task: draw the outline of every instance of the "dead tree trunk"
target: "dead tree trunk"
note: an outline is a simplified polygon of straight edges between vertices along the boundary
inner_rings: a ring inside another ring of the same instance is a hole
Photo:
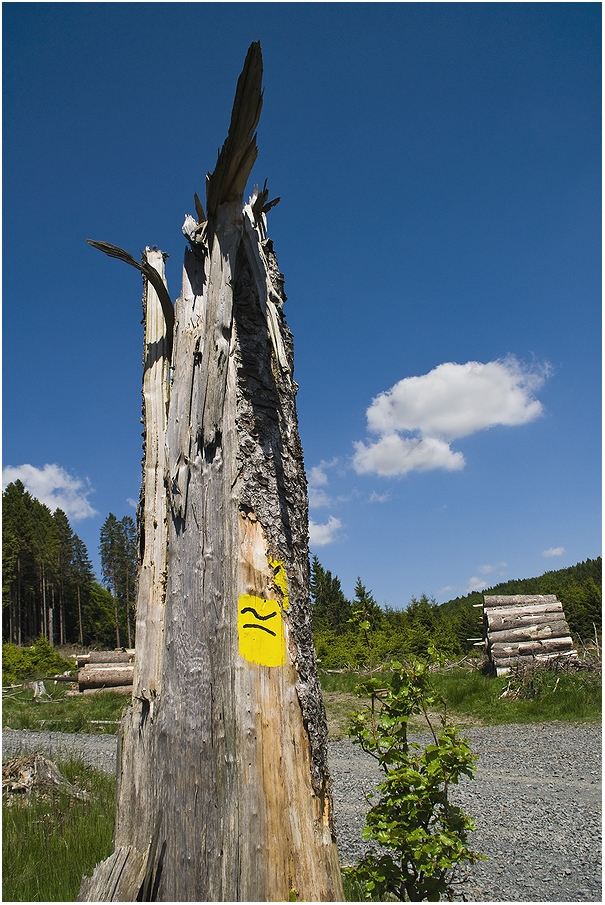
[[[306,482],[296,417],[292,338],[283,317],[283,282],[266,228],[265,212],[272,206],[265,188],[244,204],[243,191],[257,153],[255,130],[260,116],[262,63],[259,44],[252,44],[238,83],[229,133],[207,186],[207,219],[196,195],[197,220],[187,217],[183,229],[191,245],[185,254],[182,294],[176,303],[170,391],[166,352],[172,336],[152,339],[150,319],[162,310],[148,283],[146,288],[145,429],[144,477],[140,513],[142,563],[139,583],[133,705],[123,724],[118,771],[119,783],[114,852],[81,887],[82,900],[245,901],[342,901],[343,895],[332,825],[332,807],[326,749],[327,732],[311,633]],[[146,261],[159,271],[159,259]]]

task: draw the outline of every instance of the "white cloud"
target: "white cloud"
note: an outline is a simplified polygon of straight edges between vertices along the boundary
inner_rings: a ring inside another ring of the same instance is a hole
[[[557,557],[562,555],[565,551],[565,547],[557,547],[555,548],[550,548],[542,552],[542,556],[547,557]]]
[[[373,433],[386,434],[395,431],[420,431],[423,435],[450,440],[466,436],[494,425],[518,425],[530,422],[542,413],[542,404],[532,396],[533,392],[542,386],[549,370],[546,366],[539,371],[524,368],[513,356],[484,364],[472,361],[462,365],[450,362],[439,365],[425,376],[405,378],[375,398],[367,411],[368,427]]]
[[[373,491],[369,498],[368,503],[382,503],[386,502],[390,500],[390,494],[388,493],[383,494],[379,494]]]
[[[331,505],[332,499],[325,491],[313,487],[309,487],[309,506],[312,508],[319,508]]]
[[[494,565],[482,565],[477,568],[478,575],[472,576],[469,580],[466,593],[470,593],[473,591],[479,591],[485,589],[486,585],[486,577],[495,572],[501,577],[504,575],[504,570],[507,566],[507,562],[500,562]]]
[[[138,508],[138,502],[135,500],[131,498],[127,498],[126,502],[134,509],[137,510]]]
[[[500,572],[507,567],[507,562],[501,562],[494,565],[483,565],[478,567],[477,571],[482,575],[488,575],[494,572]]]
[[[310,487],[326,486],[328,483],[328,477],[325,470],[335,467],[339,461],[338,456],[329,461],[322,460],[320,464],[311,468],[308,474],[308,482]]]
[[[24,464],[16,467],[8,466],[3,468],[2,476],[3,488],[8,484],[20,480],[30,494],[54,511],[57,507],[62,509],[70,519],[78,520],[88,518],[98,514],[86,498],[92,491],[91,487],[86,487],[82,481],[69,475],[64,469],[55,464],[46,464],[41,469],[28,464]]]
[[[450,362],[439,365],[426,375],[404,378],[387,391],[376,396],[367,410],[368,431],[380,436],[374,443],[356,442],[353,466],[358,473],[375,473],[385,476],[402,475],[413,470],[440,469],[454,471],[464,467],[464,457],[450,448],[450,442],[496,425],[514,426],[528,423],[543,414],[542,404],[533,396],[549,375],[551,369],[547,364],[535,369],[524,367],[514,356],[486,363],[472,361],[462,365]],[[415,437],[401,435],[415,433]]]
[[[459,470],[464,467],[465,461],[461,453],[452,451],[447,443],[442,440],[434,438],[403,438],[396,434],[390,434],[367,446],[361,441],[354,443],[355,451],[353,465],[358,474],[375,473],[385,476],[403,475],[413,470],[443,469],[450,471]]]
[[[308,482],[310,486],[314,487],[327,485],[328,481],[328,478],[324,470],[324,464],[322,464],[311,468],[308,477]]]
[[[336,534],[342,526],[340,520],[330,515],[327,523],[323,525],[317,524],[310,519],[309,522],[310,544],[311,547],[325,546],[333,542]]]
[[[309,499],[309,504],[311,508],[319,508],[331,505],[333,501],[326,491],[322,489],[328,485],[328,476],[325,470],[335,467],[339,461],[338,456],[329,461],[322,460],[319,465],[312,467],[308,473]]]

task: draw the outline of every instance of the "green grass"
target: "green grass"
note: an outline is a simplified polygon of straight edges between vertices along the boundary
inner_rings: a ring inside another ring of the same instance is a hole
[[[124,709],[129,703],[129,696],[109,691],[90,695],[66,696],[64,687],[60,684],[54,685],[49,681],[46,686],[52,700],[33,699],[33,691],[26,689],[3,694],[2,707],[2,725],[6,728],[101,734],[106,733],[115,734]]]
[[[527,684],[520,699],[504,698],[500,697],[509,685],[509,677],[492,678],[474,670],[470,671],[459,669],[434,673],[435,685],[445,699],[454,719],[463,723],[470,718],[473,723],[479,721],[486,725],[551,721],[555,720],[572,722],[585,721],[599,721],[601,717],[601,675],[597,673],[580,672],[562,676],[544,669],[535,675],[533,685]]]
[[[354,694],[356,687],[363,681],[364,676],[348,670],[343,672],[333,673],[320,669],[319,674],[322,691],[327,692],[341,692]]]
[[[449,715],[453,722],[462,726],[558,721],[576,722],[585,721],[601,721],[601,676],[599,672],[579,672],[560,676],[545,669],[534,676],[533,682],[526,685],[523,699],[501,698],[509,683],[509,677],[492,678],[475,669],[460,669],[439,670],[433,674],[434,684],[446,701]],[[334,674],[320,673],[331,738],[344,735],[349,711],[360,710],[362,702],[354,696],[354,688],[360,681],[360,675],[351,672]]]
[[[7,806],[3,795],[2,826],[3,842],[2,883],[3,901],[75,901],[83,875],[90,875],[96,864],[111,854],[116,790],[115,779],[74,760],[57,764],[67,781],[89,791],[90,798],[86,801],[75,800],[62,791],[50,798],[32,798]]]

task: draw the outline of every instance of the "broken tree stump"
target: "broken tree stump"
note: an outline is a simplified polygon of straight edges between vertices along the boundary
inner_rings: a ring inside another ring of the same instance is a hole
[[[81,887],[81,900],[155,899],[165,901],[342,901],[343,893],[332,822],[332,802],[327,761],[327,729],[311,632],[306,481],[296,413],[292,337],[283,315],[283,281],[266,227],[266,213],[274,204],[265,187],[244,203],[243,192],[257,153],[255,132],[262,104],[260,44],[251,44],[237,88],[228,135],[207,183],[206,212],[195,195],[196,218],[188,215],[182,230],[187,238],[181,294],[171,318],[161,321],[155,292],[164,273],[158,257],[139,266],[145,275],[144,474],[139,518],[141,546],[133,704],[123,723],[118,758],[118,799],[113,853]],[[90,243],[132,264],[131,256],[105,243]],[[152,322],[164,331],[153,339]]]

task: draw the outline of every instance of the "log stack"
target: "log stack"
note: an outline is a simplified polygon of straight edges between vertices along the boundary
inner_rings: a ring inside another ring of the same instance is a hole
[[[88,654],[77,656],[77,663],[80,668],[78,675],[79,692],[84,693],[92,693],[102,690],[109,690],[126,694],[132,693],[134,669],[134,648],[110,651],[92,651]]]
[[[577,656],[561,602],[553,595],[484,595],[483,612],[483,624],[486,649],[496,675],[506,674],[513,665],[526,658],[539,663],[554,658]]]

